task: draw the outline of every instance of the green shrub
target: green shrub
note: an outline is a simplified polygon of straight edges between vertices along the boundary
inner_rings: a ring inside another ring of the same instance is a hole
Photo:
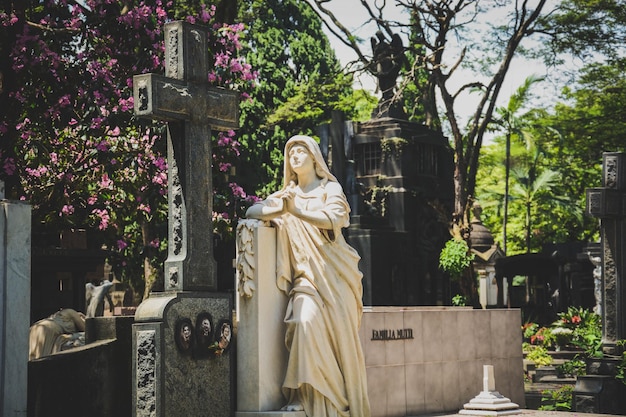
[[[470,266],[475,256],[469,252],[469,248],[466,242],[461,239],[455,239],[453,238],[446,242],[446,243],[440,254],[439,263],[439,267],[444,271],[450,274],[450,277],[455,280],[459,279],[464,271]]]
[[[563,336],[567,333],[567,338],[568,342],[584,350],[587,356],[592,357],[598,357],[602,356],[601,343],[602,336],[601,321],[601,317],[593,312],[583,308],[575,307],[569,307],[567,312],[559,313],[559,319],[551,325],[553,335],[556,333]]]
[[[539,410],[546,411],[571,411],[572,406],[572,394],[575,386],[567,384],[556,390],[546,390],[542,392],[542,404],[539,408]]]
[[[586,374],[586,365],[584,360],[578,354],[572,359],[567,361],[560,365],[556,366],[557,372],[558,372],[567,377],[573,377]]]
[[[548,350],[544,347],[539,345],[532,345],[528,343],[523,343],[523,349],[526,353],[526,358],[534,363],[538,366],[548,366],[552,364],[553,360],[552,356],[548,354]]]
[[[452,305],[455,306],[466,306],[467,304],[467,298],[464,296],[460,294],[456,294],[456,295],[452,297]]]

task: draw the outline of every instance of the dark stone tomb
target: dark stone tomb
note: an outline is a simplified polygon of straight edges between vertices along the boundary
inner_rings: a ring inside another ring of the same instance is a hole
[[[380,118],[357,124],[351,145],[355,188],[360,195],[353,207],[351,225],[347,232],[348,241],[362,255],[361,268],[364,274],[364,304],[369,305],[440,305],[450,303],[450,287],[438,266],[439,253],[449,237],[446,213],[450,213],[453,200],[452,175],[453,169],[451,152],[445,137],[420,124],[393,118]]]

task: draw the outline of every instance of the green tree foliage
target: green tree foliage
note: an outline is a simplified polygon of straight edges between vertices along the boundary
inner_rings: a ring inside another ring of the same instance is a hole
[[[523,139],[525,139],[526,120],[518,115],[528,99],[532,85],[543,80],[542,78],[533,76],[527,78],[524,83],[520,86],[510,98],[506,107],[497,108],[495,112],[496,116],[493,122],[497,130],[503,131],[505,139],[505,160],[504,158],[505,169],[503,207],[502,238],[502,249],[506,255],[507,249],[507,237],[508,207],[510,192],[511,147],[511,140],[513,136]]]
[[[572,87],[566,87],[563,92],[563,101],[557,104],[552,115],[544,121],[562,134],[562,145],[563,152],[576,156],[580,162],[598,164],[601,160],[603,152],[625,150],[626,124],[626,80],[623,75],[626,71],[626,58],[610,60],[607,64],[594,63],[583,68],[578,77],[577,83]]]
[[[507,255],[527,252],[540,251],[544,244],[555,242],[570,242],[587,239],[590,235],[582,214],[583,206],[579,198],[580,194],[572,194],[572,185],[563,180],[568,174],[563,167],[554,165],[554,155],[532,143],[528,146],[514,139],[511,148],[511,173],[508,203],[509,211],[507,230],[508,247]],[[505,168],[504,163],[504,138],[496,138],[493,143],[486,147],[481,158],[481,170],[478,177],[477,198],[484,210],[482,220],[495,236],[502,236],[505,192],[504,175]],[[577,169],[571,166],[570,171]],[[580,188],[585,185],[577,184]]]
[[[542,32],[549,35],[541,50],[545,57],[557,57],[560,52],[572,53],[576,56],[588,58],[600,53],[613,58],[620,56],[626,41],[626,9],[623,0],[565,0],[559,2],[559,6],[552,13],[541,18],[540,23],[543,27]]]
[[[331,110],[343,110],[348,118],[357,116],[358,109],[367,109],[371,100],[365,95],[351,91],[352,77],[344,75],[326,36],[322,30],[321,21],[305,2],[293,0],[242,0],[240,4],[240,20],[246,24],[248,33],[246,53],[247,60],[259,73],[258,87],[252,92],[250,99],[242,105],[240,140],[244,146],[243,159],[250,162],[240,167],[241,176],[251,189],[256,189],[261,196],[277,190],[282,177],[282,150],[285,142],[293,134],[315,134],[316,127],[331,120]]]
[[[459,280],[466,269],[470,267],[471,263],[474,258],[474,254],[470,254],[469,248],[465,240],[453,238],[446,242],[446,243],[440,254],[439,263],[439,267],[450,275],[452,279]]]
[[[601,178],[601,152],[624,150],[625,146],[620,132],[624,127],[624,117],[614,107],[616,102],[623,102],[624,88],[616,73],[620,67],[609,67],[595,64],[581,72],[578,86],[565,89],[564,98],[569,99],[569,104],[559,103],[552,112],[540,109],[534,109],[518,116],[515,124],[522,129],[505,129],[505,136],[496,138],[493,144],[486,148],[481,158],[481,170],[477,196],[484,208],[484,221],[496,235],[500,235],[505,191],[501,179],[504,175],[505,160],[505,142],[509,132],[511,141],[511,192],[508,200],[511,207],[510,217],[511,254],[527,251],[538,251],[545,243],[597,240],[597,220],[583,214],[587,188],[599,185]],[[613,94],[608,100],[604,99],[604,88]]]

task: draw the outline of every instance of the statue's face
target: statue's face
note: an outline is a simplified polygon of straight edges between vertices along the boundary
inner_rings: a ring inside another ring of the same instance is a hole
[[[306,147],[299,144],[295,144],[290,148],[288,153],[289,163],[293,171],[297,174],[302,172],[306,172],[314,169],[314,162],[313,158]]]

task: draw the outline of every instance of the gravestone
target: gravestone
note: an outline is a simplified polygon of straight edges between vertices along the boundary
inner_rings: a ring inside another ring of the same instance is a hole
[[[626,388],[614,378],[623,350],[616,342],[626,338],[626,293],[624,272],[626,253],[626,153],[603,153],[603,187],[587,189],[587,213],[600,219],[601,239],[601,282],[602,300],[601,304],[602,328],[602,349],[605,357],[600,359],[593,358],[587,361],[587,375],[578,377],[574,393],[574,407],[576,411],[592,413],[623,414],[626,406],[625,398]]]
[[[499,393],[496,389],[493,365],[483,365],[483,390],[475,397],[465,404],[463,409],[459,411],[459,414],[466,415],[489,416],[500,416],[518,414],[522,414],[518,404],[514,403],[508,398]]]
[[[494,375],[498,377],[500,391],[524,408],[523,378],[519,371],[522,367],[521,336],[519,329],[519,309],[486,310],[452,307],[365,307],[362,317],[360,335],[365,360],[372,417],[411,416],[441,414],[447,411],[456,411],[466,403],[484,377],[483,364],[491,362],[490,383],[483,386],[487,394],[480,397],[480,404],[487,402],[487,407],[510,411],[512,406],[496,394]],[[289,354],[284,343],[285,329],[284,319],[287,297],[276,285],[276,247],[277,229],[267,222],[242,218],[237,229],[237,410],[234,417],[304,417],[304,412],[279,411],[287,401],[281,391]],[[448,343],[458,339],[463,343]]]
[[[8,417],[26,416],[27,406],[27,378],[30,314],[31,217],[31,207],[25,203],[4,201],[4,184],[0,180],[0,338],[0,415]]]
[[[165,75],[147,74],[134,76],[134,103],[137,116],[167,121],[169,234],[167,259],[164,266],[164,292],[151,294],[137,309],[133,329],[133,417],[145,416],[204,415],[231,417],[234,407],[234,355],[231,351],[233,301],[231,295],[217,292],[216,266],[213,251],[211,145],[211,129],[234,129],[238,127],[238,93],[210,87],[208,83],[208,28],[178,21],[165,24]]]

